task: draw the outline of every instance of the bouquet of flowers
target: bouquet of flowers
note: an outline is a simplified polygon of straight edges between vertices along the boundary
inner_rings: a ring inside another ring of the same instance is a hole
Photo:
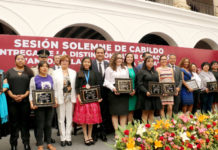
[[[203,114],[197,113],[194,115],[184,114],[182,113],[175,116],[171,120],[165,119],[157,120],[155,123],[149,124],[140,123],[139,121],[134,121],[134,125],[128,124],[124,130],[120,126],[116,133],[120,138],[116,140],[115,149],[120,150],[152,150],[156,149],[161,150],[172,150],[170,149],[179,150],[218,150],[218,113],[214,114],[208,113],[210,114]]]

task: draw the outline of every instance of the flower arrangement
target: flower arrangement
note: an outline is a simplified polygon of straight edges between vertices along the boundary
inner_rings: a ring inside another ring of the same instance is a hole
[[[149,124],[140,123],[140,121],[134,121],[134,125],[128,124],[124,130],[120,126],[116,133],[120,138],[116,140],[115,149],[120,150],[151,150],[155,149],[162,150],[205,150],[214,150],[218,149],[218,113],[214,114],[208,113],[210,114],[198,114],[192,115],[180,113],[170,120],[168,119],[157,120],[155,123]]]

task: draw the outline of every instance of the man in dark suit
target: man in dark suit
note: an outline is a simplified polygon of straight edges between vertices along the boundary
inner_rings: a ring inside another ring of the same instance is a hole
[[[105,49],[101,47],[99,47],[95,49],[96,59],[92,61],[92,68],[93,70],[97,75],[98,86],[99,84],[101,88],[101,95],[103,100],[100,104],[102,117],[103,122],[100,124],[94,126],[93,129],[93,138],[96,142],[98,137],[102,139],[102,141],[107,141],[106,133],[106,129],[105,126],[107,126],[108,122],[110,120],[109,125],[111,121],[110,117],[111,118],[109,113],[107,101],[106,97],[107,91],[106,91],[107,89],[103,87],[104,78],[106,69],[109,65],[109,63],[108,62],[104,60],[105,53]],[[109,120],[108,119],[109,117]]]
[[[137,69],[139,70],[137,71],[141,70],[144,64],[145,57],[146,58],[149,56],[153,56],[149,53],[151,52],[144,52],[142,55],[143,61],[138,63]]]
[[[177,94],[174,97],[173,113],[177,114],[179,112],[180,100],[180,92],[182,84],[182,74],[180,69],[181,68],[175,65],[176,61],[176,55],[172,54],[170,54],[169,58],[169,62],[168,66],[174,70],[174,76],[176,87]]]
[[[60,60],[61,56],[60,55],[56,55],[53,57],[54,65],[52,68],[52,69],[56,70],[60,68],[61,67],[60,64]]]

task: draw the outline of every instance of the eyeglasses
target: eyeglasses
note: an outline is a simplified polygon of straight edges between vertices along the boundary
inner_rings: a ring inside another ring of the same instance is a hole
[[[117,59],[124,59],[121,57],[117,57]]]
[[[26,60],[23,58],[18,58],[15,60],[20,61]]]

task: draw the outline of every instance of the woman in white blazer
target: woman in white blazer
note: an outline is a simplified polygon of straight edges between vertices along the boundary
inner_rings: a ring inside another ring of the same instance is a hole
[[[76,101],[75,87],[76,73],[75,71],[69,68],[68,68],[70,64],[71,58],[67,55],[63,55],[60,60],[61,68],[54,71],[53,75],[54,83],[55,97],[57,100],[59,105],[57,108],[58,123],[59,127],[61,144],[62,147],[66,146],[71,146],[72,144],[71,138],[72,124],[73,102],[74,104]],[[65,117],[66,119],[66,127],[65,124]]]

